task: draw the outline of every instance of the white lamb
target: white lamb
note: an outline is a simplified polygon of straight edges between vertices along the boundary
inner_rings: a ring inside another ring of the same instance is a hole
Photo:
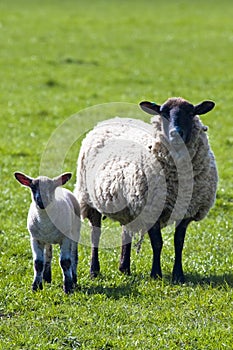
[[[181,98],[170,98],[162,106],[146,101],[140,103],[140,107],[149,114],[156,115],[152,119],[152,123],[148,124],[139,120],[116,118],[98,124],[92,131],[88,133],[82,144],[78,160],[77,175],[77,180],[75,192],[80,204],[81,214],[83,218],[87,217],[92,225],[92,244],[91,275],[96,276],[100,270],[98,254],[98,249],[102,214],[120,222],[123,228],[121,260],[119,270],[130,274],[130,257],[132,233],[140,231],[144,232],[148,231],[153,251],[153,261],[151,275],[154,278],[162,276],[160,258],[163,243],[161,233],[161,228],[172,222],[176,222],[174,242],[175,248],[175,259],[172,278],[174,282],[184,282],[184,277],[182,265],[182,252],[186,230],[189,223],[203,219],[207,214],[215,199],[218,178],[214,156],[210,148],[206,134],[207,128],[201,122],[198,115],[206,113],[213,109],[214,105],[213,101],[205,101],[195,106]]]
[[[43,176],[36,178],[32,178],[20,172],[16,172],[15,177],[21,184],[31,189],[32,195],[32,202],[28,213],[27,226],[31,236],[31,245],[33,254],[34,266],[34,280],[32,286],[32,290],[42,289],[42,279],[47,282],[51,283],[51,271],[52,249],[52,244],[59,244],[61,249],[60,258],[60,263],[63,273],[63,288],[65,293],[69,293],[77,283],[77,265],[78,261],[77,244],[80,233],[80,212],[79,205],[76,198],[69,190],[59,187],[67,182],[71,177],[72,173],[65,173],[53,179]]]

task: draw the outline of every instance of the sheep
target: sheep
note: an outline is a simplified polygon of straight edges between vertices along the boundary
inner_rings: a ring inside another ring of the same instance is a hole
[[[215,200],[218,178],[215,159],[210,147],[206,133],[207,127],[202,124],[199,115],[205,114],[214,108],[215,103],[211,101],[204,101],[198,104],[194,105],[180,97],[169,98],[163,105],[145,101],[141,102],[140,106],[143,111],[152,115],[151,125],[139,120],[123,118],[115,118],[98,124],[93,130],[88,133],[82,143],[77,164],[77,178],[74,192],[80,203],[81,216],[89,219],[91,226],[92,253],[90,271],[92,277],[96,277],[100,270],[98,251],[99,242],[101,231],[101,219],[102,215],[109,217],[119,222],[122,227],[122,244],[119,270],[130,275],[130,259],[132,235],[136,232],[148,232],[153,252],[153,257],[151,273],[152,278],[162,277],[160,258],[163,244],[161,229],[174,221],[176,225],[174,237],[175,256],[171,280],[175,283],[184,283],[185,279],[182,265],[182,254],[185,236],[188,225],[193,221],[198,221],[203,219],[213,205]]]
[[[73,193],[66,189],[57,188],[65,184],[71,177],[72,173],[65,173],[52,179],[45,176],[40,176],[36,178],[32,178],[20,172],[15,172],[15,178],[22,185],[30,188],[32,196],[32,200],[28,214],[27,223],[27,227],[31,237],[31,246],[33,255],[34,269],[34,278],[31,290],[35,291],[39,289],[43,290],[42,279],[46,282],[51,283],[51,271],[52,249],[52,244],[60,244],[60,264],[63,274],[63,289],[65,293],[70,293],[75,286],[77,281],[77,268],[78,260],[77,243],[79,239],[80,229],[80,210],[78,202]]]

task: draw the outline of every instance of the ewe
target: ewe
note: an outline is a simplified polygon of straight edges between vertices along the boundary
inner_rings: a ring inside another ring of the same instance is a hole
[[[175,250],[175,259],[172,277],[174,282],[184,282],[184,277],[182,265],[182,253],[185,235],[187,227],[191,221],[197,221],[204,218],[213,204],[215,199],[218,178],[214,156],[210,148],[206,133],[207,127],[202,124],[198,116],[206,113],[213,109],[214,105],[213,101],[205,101],[195,106],[181,98],[170,98],[162,106],[146,101],[140,103],[140,107],[147,113],[154,115],[151,125],[139,120],[116,118],[100,123],[91,131],[87,135],[82,144],[78,160],[76,189],[75,194],[80,204],[82,218],[88,218],[92,227],[92,244],[91,275],[96,276],[100,270],[98,254],[98,248],[101,230],[101,218],[102,214],[120,222],[123,228],[121,257],[119,270],[130,274],[130,258],[132,234],[136,232],[148,232],[153,250],[152,277],[162,276],[160,258],[163,243],[160,229],[174,221],[176,225],[174,240]]]
[[[60,264],[63,272],[64,292],[69,293],[75,285],[77,281],[77,266],[78,260],[77,247],[80,231],[80,211],[78,201],[69,190],[58,187],[64,185],[71,177],[72,173],[65,173],[53,179],[43,176],[36,178],[31,178],[20,172],[16,172],[15,177],[21,184],[31,189],[32,195],[32,202],[28,213],[27,226],[31,236],[31,245],[33,254],[34,266],[34,280],[32,286],[33,291],[43,288],[42,283],[42,279],[50,283],[51,277],[52,244],[59,244],[61,249],[60,258]]]

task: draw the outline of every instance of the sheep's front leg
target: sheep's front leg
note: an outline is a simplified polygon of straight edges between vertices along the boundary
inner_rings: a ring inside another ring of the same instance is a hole
[[[124,227],[122,227],[122,241],[121,256],[120,261],[119,270],[123,273],[130,275],[130,264],[131,248],[131,244],[132,238],[130,234],[126,231]]]
[[[75,287],[77,283],[77,274],[78,256],[78,246],[76,242],[72,242],[71,245],[71,266],[72,272],[73,286]]]
[[[73,287],[73,278],[72,274],[71,257],[71,249],[72,241],[69,239],[67,238],[63,240],[60,246],[61,250],[60,255],[60,264],[63,274],[63,289],[65,293],[70,293]]]
[[[88,218],[91,224],[91,237],[92,251],[90,269],[90,273],[91,277],[97,277],[100,271],[99,257],[98,252],[99,248],[99,243],[101,232],[101,214],[96,210],[92,208],[90,208],[88,214]]]
[[[173,269],[172,278],[173,283],[184,283],[185,280],[182,265],[182,254],[185,236],[188,224],[193,220],[191,219],[183,219],[177,226],[175,232],[174,238],[175,256],[175,260]]]
[[[52,252],[52,245],[50,244],[46,244],[45,247],[45,261],[43,274],[43,278],[45,282],[50,283],[51,283],[52,277],[51,270]]]
[[[161,264],[160,259],[163,243],[161,233],[160,223],[158,221],[148,232],[150,239],[153,252],[153,261],[152,265],[151,276],[152,278],[156,278],[158,277],[162,278]]]
[[[44,243],[41,242],[32,238],[31,241],[31,245],[33,254],[34,274],[34,280],[32,286],[32,290],[35,291],[39,289],[43,290],[42,280],[43,276],[44,264]]]

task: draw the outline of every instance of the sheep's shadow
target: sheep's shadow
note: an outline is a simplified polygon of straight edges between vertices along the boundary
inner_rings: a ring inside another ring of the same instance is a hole
[[[153,280],[148,275],[148,278],[141,274],[132,274],[129,278],[128,282],[126,281],[118,285],[107,286],[103,284],[85,286],[81,286],[78,288],[80,292],[87,295],[91,295],[100,294],[104,295],[108,298],[112,298],[116,300],[125,297],[132,297],[139,296],[142,294],[142,290],[143,289],[139,288],[143,280],[157,283],[161,283],[167,285],[174,285],[171,280],[171,275],[164,275],[163,279],[157,280]],[[213,275],[206,277],[202,275],[195,273],[197,274],[185,274],[185,283],[183,286],[187,288],[194,288],[198,286],[210,286],[213,288],[225,287],[228,288],[233,288],[233,274]],[[182,284],[178,285],[182,288]]]
[[[233,288],[233,274],[229,273],[224,274],[220,275],[216,275],[204,276],[197,273],[193,274],[185,274],[186,285],[190,284],[195,286],[199,285],[203,286],[206,285],[210,285],[214,288],[227,286],[231,288]]]

